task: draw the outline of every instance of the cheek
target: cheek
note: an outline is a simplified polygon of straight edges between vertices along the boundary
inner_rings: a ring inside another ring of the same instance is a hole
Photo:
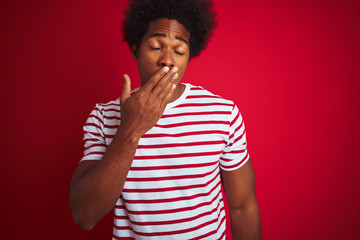
[[[183,69],[180,69],[178,73],[180,78],[180,80],[181,80],[185,73],[186,68],[181,68]]]
[[[140,77],[143,80],[141,81],[146,81],[154,74],[155,74],[158,69],[155,67],[154,66],[150,61],[145,58],[141,58],[140,62],[139,60],[138,63],[138,69]]]
[[[184,75],[187,68],[187,62],[185,63],[180,67],[180,71],[178,72],[182,75],[180,76]]]

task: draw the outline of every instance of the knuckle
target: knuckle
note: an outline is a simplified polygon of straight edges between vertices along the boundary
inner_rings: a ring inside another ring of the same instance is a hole
[[[151,84],[155,86],[157,84],[157,80],[155,79],[151,79],[149,80],[150,84]]]
[[[137,105],[142,105],[143,101],[143,99],[142,94],[136,94],[138,95],[134,96],[134,101],[135,101]]]
[[[165,84],[163,81],[160,81],[158,84],[159,87],[164,88]]]
[[[143,94],[141,92],[137,92],[133,94],[132,97],[132,98],[136,100]]]

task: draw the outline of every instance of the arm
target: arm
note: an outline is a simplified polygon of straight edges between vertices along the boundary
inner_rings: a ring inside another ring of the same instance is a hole
[[[255,194],[255,183],[254,170],[249,159],[248,162],[238,169],[233,171],[229,171],[221,170],[221,173],[224,190],[228,201],[230,214],[233,239],[238,240],[258,240],[262,239],[262,230],[260,218],[260,214],[258,205]]]
[[[154,126],[161,116],[174,91],[174,84],[178,76],[175,66],[170,72],[168,67],[164,67],[154,74],[150,79],[136,94],[130,95],[131,89],[129,76],[124,75],[124,83],[122,93],[120,99],[121,104],[122,120],[112,142],[107,148],[105,153],[101,161],[84,161],[79,164],[73,176],[70,187],[69,199],[74,219],[77,224],[84,229],[89,230],[93,228],[97,222],[113,208],[122,191],[126,178],[135,154],[138,142],[142,135]]]

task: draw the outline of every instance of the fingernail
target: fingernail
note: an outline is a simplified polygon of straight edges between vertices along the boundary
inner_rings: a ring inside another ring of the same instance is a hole
[[[173,73],[177,72],[178,69],[175,65],[172,69],[172,72],[175,72]]]
[[[165,66],[163,69],[164,72],[166,73],[170,70],[168,66]]]
[[[176,87],[176,84],[173,84],[172,89],[173,91]]]
[[[178,74],[176,72],[173,77],[174,80],[178,78]]]

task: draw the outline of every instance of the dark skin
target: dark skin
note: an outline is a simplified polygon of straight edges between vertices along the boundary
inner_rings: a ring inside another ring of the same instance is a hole
[[[253,167],[249,159],[242,167],[234,171],[227,171],[221,170],[221,176],[224,189],[228,202],[231,222],[231,226],[233,239],[250,240],[258,240],[262,239],[262,230],[260,217],[260,213],[255,194],[255,179]]]
[[[185,89],[184,85],[179,83],[184,74],[189,61],[190,51],[189,42],[190,34],[184,26],[175,20],[159,19],[149,23],[148,31],[143,38],[139,48],[131,47],[132,56],[138,63],[138,67],[142,88],[131,96],[131,82],[129,76],[124,73],[124,83],[120,99],[122,119],[120,124],[111,144],[107,148],[101,161],[82,161],[78,166],[73,176],[70,187],[70,202],[75,222],[84,229],[89,230],[93,228],[98,221],[112,209],[121,193],[140,138],[155,125],[162,115],[167,104],[179,98]],[[234,239],[261,239],[261,227],[259,211],[254,192],[254,173],[250,160],[243,167],[234,171],[221,171],[222,180],[230,208]]]

